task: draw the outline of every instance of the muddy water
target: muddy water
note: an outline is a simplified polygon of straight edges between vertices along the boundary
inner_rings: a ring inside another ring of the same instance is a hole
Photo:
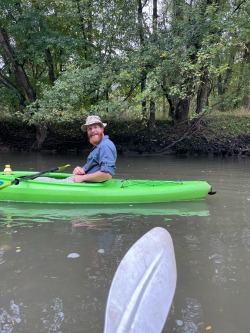
[[[126,252],[135,241],[155,226],[165,227],[170,233],[174,244],[178,275],[177,286],[172,307],[163,332],[191,333],[195,332],[232,333],[249,333],[249,308],[250,290],[249,286],[250,266],[250,184],[249,176],[250,159],[210,159],[166,157],[120,157],[118,163],[117,178],[182,179],[204,179],[211,183],[218,194],[208,197],[205,201],[146,205],[100,206],[70,206],[19,204],[0,203],[0,333],[38,332],[85,333],[100,333],[103,329],[105,308],[110,284],[119,263]],[[9,162],[14,170],[30,170],[39,171],[69,163],[73,166],[84,163],[80,156],[68,155],[37,154],[21,153],[1,153],[0,159],[2,167]]]

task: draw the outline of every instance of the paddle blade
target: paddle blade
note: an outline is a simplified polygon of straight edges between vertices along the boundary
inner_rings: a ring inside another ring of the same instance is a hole
[[[0,190],[1,190],[13,184],[10,182],[5,182],[7,183],[0,182],[0,184],[4,184],[2,185],[0,185]]]
[[[134,244],[126,254],[120,264],[116,272],[111,285],[106,308],[104,333],[156,333],[161,332],[164,325],[171,306],[175,290],[177,277],[175,256],[172,239],[169,233],[164,228],[156,227],[147,233]]]
[[[64,170],[66,168],[70,166],[70,164],[68,164],[57,168],[56,172],[57,171],[60,172]]]

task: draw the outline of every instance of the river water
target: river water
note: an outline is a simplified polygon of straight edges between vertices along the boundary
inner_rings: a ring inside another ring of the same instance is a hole
[[[0,333],[36,333],[40,332],[75,333],[98,333],[103,331],[105,310],[110,285],[117,267],[128,249],[142,236],[148,231],[157,226],[166,228],[172,236],[177,266],[177,285],[173,303],[162,333],[172,332],[185,333],[203,332],[224,333],[249,333],[250,266],[250,159],[192,158],[181,158],[173,156],[151,157],[137,157],[118,157],[116,178],[183,180],[203,179],[208,181],[218,193],[203,201],[145,205],[92,205],[56,205],[0,203]],[[84,164],[84,157],[73,155],[60,155],[41,153],[0,153],[0,168],[4,168],[4,164],[10,163],[13,170],[40,171],[70,163],[72,167]]]

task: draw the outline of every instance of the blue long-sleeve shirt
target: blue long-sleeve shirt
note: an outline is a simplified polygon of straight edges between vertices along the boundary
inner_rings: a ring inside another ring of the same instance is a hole
[[[109,173],[113,176],[115,173],[116,167],[117,151],[115,146],[113,142],[110,140],[108,135],[105,135],[97,146],[95,146],[88,156],[87,161],[83,168],[84,169],[86,174],[95,173],[93,172],[100,171]]]

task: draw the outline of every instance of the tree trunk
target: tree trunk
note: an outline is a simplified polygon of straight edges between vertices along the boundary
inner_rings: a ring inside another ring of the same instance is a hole
[[[15,58],[14,52],[9,42],[7,33],[4,29],[0,28],[0,43],[5,51],[6,55],[13,67],[16,78],[17,84],[19,86],[24,90],[25,94],[26,95],[28,100],[32,102],[36,100],[36,94],[31,85],[25,71],[23,67]]]
[[[149,132],[150,134],[153,133],[155,126],[155,117],[156,119],[155,112],[155,102],[151,96],[150,103],[150,112],[148,124]],[[153,24],[153,40],[156,41],[157,39],[158,18],[157,0],[153,0],[153,14],[152,18]],[[155,89],[153,86],[152,91],[152,93]]]
[[[90,55],[89,50],[88,43],[92,43],[92,31],[93,33],[92,24],[92,1],[89,0],[85,2],[86,13],[85,11],[84,13],[81,7],[81,2],[80,0],[76,0],[77,10],[77,11],[79,18],[80,28],[82,32],[82,35],[84,39],[83,49],[84,57],[85,60],[88,60]]]
[[[140,45],[143,46],[144,42],[143,22],[143,8],[142,1],[140,0],[138,0],[138,22],[139,35]],[[142,126],[144,126],[147,120],[146,111],[147,111],[146,104],[146,100],[144,97],[141,102],[142,112]],[[142,69],[141,72],[141,92],[142,94],[145,89],[146,83],[146,74],[144,69]]]
[[[224,111],[225,107],[226,94],[233,72],[232,68],[235,61],[235,56],[234,51],[231,51],[231,53],[229,57],[228,67],[225,74],[224,78],[220,75],[219,75],[217,83],[218,87],[218,95],[221,97],[219,106],[221,111]]]
[[[52,56],[49,48],[47,48],[46,51],[46,61],[48,68],[48,76],[51,84],[53,84],[56,79],[55,74],[53,62]]]
[[[36,131],[36,141],[33,146],[33,150],[40,151],[45,140],[47,136],[47,126],[44,124],[40,124],[42,125],[37,126]]]
[[[197,93],[197,98],[196,113],[198,114],[202,112],[204,106],[208,106],[208,98],[210,93],[209,80],[208,70],[206,69],[205,69],[201,78],[201,83]]]
[[[0,43],[8,59],[10,64],[12,65],[14,74],[16,79],[17,90],[20,91],[20,96],[24,98],[20,98],[20,109],[25,105],[25,100],[27,100],[30,102],[34,102],[36,99],[36,93],[31,84],[23,66],[23,65],[18,62],[15,58],[15,54],[9,42],[9,38],[7,32],[2,28],[0,28]],[[44,126],[37,126],[37,134],[36,136],[37,140],[34,144],[33,149],[40,150],[43,143],[47,135],[47,128]]]
[[[143,23],[143,8],[142,1],[140,0],[138,0],[138,24],[139,34],[140,44],[143,45],[144,41]]]
[[[150,102],[150,113],[148,125],[150,135],[152,133],[153,133],[155,126],[155,103],[153,99],[151,99]]]
[[[224,94],[224,92],[222,76],[220,73],[217,79],[217,85],[218,95],[220,96]]]
[[[166,115],[166,100],[164,94],[162,97],[162,109],[163,117],[167,116]]]
[[[174,119],[176,123],[187,123],[188,121],[189,110],[190,104],[189,97],[184,98],[186,99],[182,99],[178,101],[175,113],[175,119]]]
[[[147,118],[147,103],[145,98],[143,98],[141,102],[142,112],[142,118],[144,122]],[[142,94],[145,89],[146,83],[146,79],[143,78],[141,84],[141,92]]]
[[[238,89],[239,91],[242,90],[241,86],[244,85],[245,87],[249,87],[249,70],[246,69],[250,69],[250,42],[246,42],[248,43],[245,43],[243,58],[243,60],[240,65],[240,76],[239,74],[240,79],[238,85]],[[246,107],[244,108],[249,108],[250,104],[250,102],[249,89],[245,88],[243,90],[243,96],[242,101],[243,99],[243,105]]]

